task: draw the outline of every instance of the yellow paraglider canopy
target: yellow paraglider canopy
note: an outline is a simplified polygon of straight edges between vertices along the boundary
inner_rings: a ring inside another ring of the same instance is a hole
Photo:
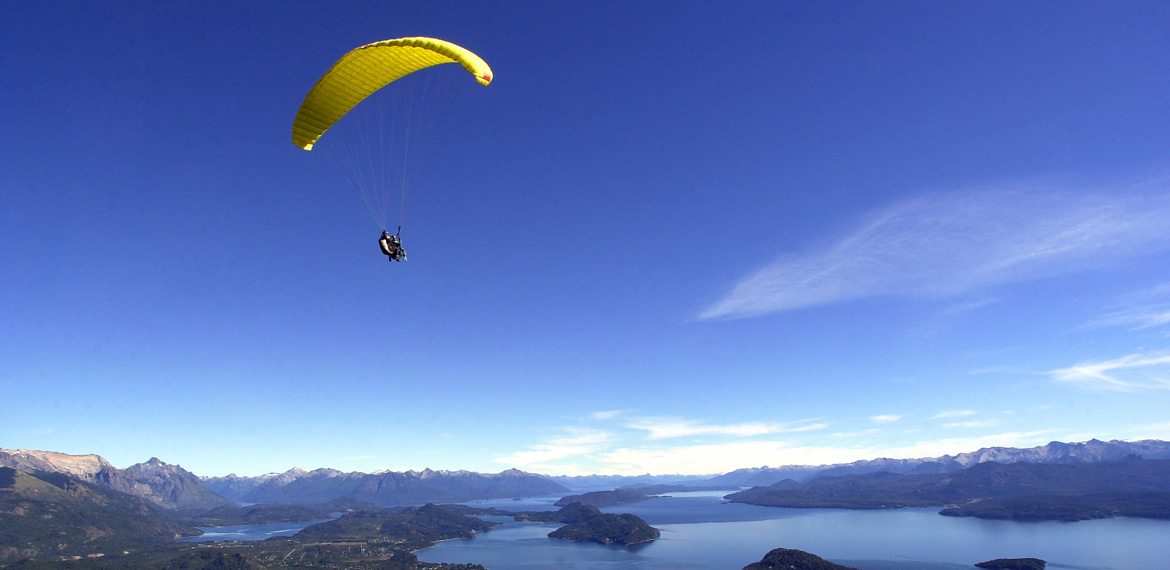
[[[316,84],[306,97],[295,118],[292,129],[292,141],[300,148],[310,151],[319,138],[342,117],[368,96],[397,79],[424,68],[446,63],[459,63],[483,85],[488,85],[492,79],[491,69],[480,57],[466,49],[446,41],[424,37],[407,37],[376,42],[352,50],[335,63]]]

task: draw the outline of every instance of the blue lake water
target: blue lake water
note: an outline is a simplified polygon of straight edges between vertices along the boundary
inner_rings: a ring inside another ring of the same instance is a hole
[[[324,519],[316,521],[291,523],[290,522],[269,524],[213,527],[200,528],[205,532],[200,536],[180,539],[180,542],[242,541],[263,540],[275,536],[291,536],[308,526],[332,519]]]
[[[1047,560],[1050,568],[1080,570],[1170,570],[1170,521],[1121,518],[1064,523],[1060,522],[1025,523],[939,516],[936,509],[857,511],[834,509],[788,509],[724,503],[721,493],[686,493],[602,509],[606,512],[636,514],[663,532],[659,540],[627,548],[549,539],[546,535],[560,525],[511,522],[511,518],[485,517],[505,524],[469,540],[446,541],[417,553],[420,560],[431,562],[467,562],[483,564],[492,570],[609,570],[625,568],[644,570],[739,570],[777,547],[802,549],[834,562],[864,570],[898,570],[973,569],[976,562],[1003,557],[1034,557]],[[555,496],[521,501],[484,501],[469,504],[508,510],[554,510]]]

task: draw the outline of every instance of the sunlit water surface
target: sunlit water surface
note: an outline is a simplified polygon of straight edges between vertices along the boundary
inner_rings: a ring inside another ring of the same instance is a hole
[[[777,547],[801,549],[843,565],[869,570],[973,569],[976,562],[1003,557],[1035,557],[1049,561],[1049,568],[1083,570],[1170,570],[1170,521],[1121,518],[1064,523],[1058,522],[1023,523],[939,516],[936,509],[910,509],[867,511],[828,509],[787,509],[724,503],[720,493],[680,493],[673,496],[601,509],[606,512],[636,514],[662,531],[661,538],[651,543],[629,547],[607,546],[550,539],[545,536],[559,525],[512,522],[510,518],[484,517],[504,524],[471,540],[446,541],[416,554],[426,562],[467,562],[483,564],[492,570],[593,570],[627,568],[651,570],[738,570]],[[469,504],[508,510],[551,510],[556,497],[517,501],[484,501]]]

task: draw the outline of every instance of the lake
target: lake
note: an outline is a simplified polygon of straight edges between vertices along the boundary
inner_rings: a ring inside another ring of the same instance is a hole
[[[447,541],[417,553],[420,560],[431,562],[467,562],[483,564],[492,570],[594,570],[628,568],[643,570],[739,570],[777,547],[801,549],[837,563],[866,570],[972,569],[975,562],[1004,557],[1034,557],[1048,560],[1049,568],[1081,570],[1170,570],[1170,521],[1124,518],[1085,521],[1025,523],[939,516],[936,509],[905,509],[864,511],[833,509],[790,509],[723,503],[724,492],[681,493],[637,503],[603,508],[604,513],[634,513],[662,531],[661,538],[651,543],[629,547],[606,546],[549,539],[546,535],[560,525],[517,523],[503,517],[483,517],[505,523],[473,539]],[[520,501],[482,501],[467,504],[509,510],[553,510],[556,496]]]
[[[199,529],[205,532],[201,536],[184,538],[178,541],[183,542],[242,541],[264,540],[276,536],[291,536],[308,526],[333,519],[323,519],[309,522],[291,522],[251,525],[212,527],[203,527]]]

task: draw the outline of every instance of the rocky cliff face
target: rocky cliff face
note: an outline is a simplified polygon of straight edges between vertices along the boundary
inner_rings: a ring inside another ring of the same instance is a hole
[[[115,468],[99,455],[72,455],[48,451],[0,449],[0,466],[8,466],[26,473],[53,473],[65,475],[104,488],[142,498],[166,509],[208,509],[231,502],[211,492],[198,477],[178,466],[169,465],[155,458],[145,463],[135,465],[125,470]]]
[[[105,488],[140,497],[145,497],[151,494],[151,489],[147,485],[138,482],[129,474],[112,466],[103,458],[97,455],[71,455],[57,452],[33,450],[0,450],[0,465],[12,467],[27,473],[58,473]]]
[[[63,473],[82,480],[91,480],[99,473],[113,468],[108,462],[101,457],[93,454],[83,455],[72,455],[49,451],[25,450],[8,450],[0,449],[0,464],[13,467],[26,472],[41,471]]]
[[[148,462],[136,464],[124,470],[138,483],[150,488],[150,493],[146,498],[166,508],[201,511],[230,504],[228,500],[216,494],[206,487],[199,477],[177,465],[170,465],[156,458],[151,458]]]

